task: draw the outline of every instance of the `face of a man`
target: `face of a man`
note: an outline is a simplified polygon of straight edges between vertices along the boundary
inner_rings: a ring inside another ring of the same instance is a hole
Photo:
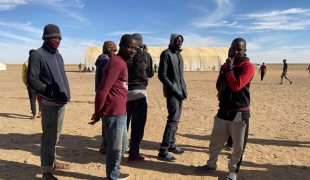
[[[135,39],[131,39],[127,44],[121,45],[121,52],[123,56],[124,60],[131,60],[134,56],[136,52],[137,47],[137,43]]]
[[[238,60],[241,59],[244,55],[246,51],[246,49],[245,42],[241,42],[233,41],[231,45],[231,53],[234,58],[234,59]]]
[[[283,63],[286,63],[286,60],[283,60]]]
[[[181,48],[183,41],[182,37],[180,36],[178,36],[174,41],[174,46],[175,50],[177,50],[181,49]]]

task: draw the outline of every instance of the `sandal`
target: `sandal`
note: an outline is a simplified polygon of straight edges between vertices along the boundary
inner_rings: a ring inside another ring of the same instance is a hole
[[[71,167],[71,165],[69,164],[64,163],[54,162],[54,166],[53,170],[58,169],[70,169]]]
[[[175,162],[176,160],[177,159],[170,154],[168,153],[166,154],[158,154],[158,159],[165,161],[171,162]]]
[[[46,176],[48,177],[44,177],[45,172],[42,177],[42,180],[58,180],[58,178],[57,178],[50,173]]]
[[[183,154],[184,152],[184,150],[180,148],[176,147],[174,148],[169,149],[171,148],[168,149],[169,152],[173,152],[175,154]]]

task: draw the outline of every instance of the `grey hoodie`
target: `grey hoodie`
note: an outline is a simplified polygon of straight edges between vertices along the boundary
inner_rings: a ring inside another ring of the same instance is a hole
[[[174,40],[179,36],[182,38],[182,42],[184,42],[184,40],[183,36],[180,35],[181,34],[174,33],[172,34],[171,35],[170,40],[170,44],[169,44],[174,50]]]

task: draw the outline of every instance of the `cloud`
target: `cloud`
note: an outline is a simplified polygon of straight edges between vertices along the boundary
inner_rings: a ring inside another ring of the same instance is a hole
[[[31,22],[25,23],[27,24],[21,23],[9,23],[1,21],[0,22],[0,27],[3,27],[17,29],[22,30],[30,33],[31,36],[36,37],[41,36],[43,31],[42,30],[42,29],[35,28],[30,26],[31,24]]]
[[[0,1],[0,11],[3,10],[11,10],[15,8],[16,6],[21,5],[27,4],[25,0],[4,0]]]
[[[136,30],[138,31],[117,31],[110,33],[106,34],[106,36],[117,36],[121,35],[121,36],[125,34],[133,34],[133,33],[148,34],[152,33],[154,32],[144,31],[140,31]]]
[[[194,26],[199,27],[226,27],[233,26],[237,24],[237,21],[231,22],[233,23],[229,23],[226,21],[221,21],[223,22],[215,23],[200,23],[196,22],[195,21]]]

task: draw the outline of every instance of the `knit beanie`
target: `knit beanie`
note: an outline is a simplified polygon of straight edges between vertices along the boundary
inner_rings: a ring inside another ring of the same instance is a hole
[[[114,42],[109,40],[110,41],[105,41],[103,45],[103,52],[113,51],[117,51],[117,47],[115,43]]]
[[[61,35],[59,27],[53,24],[49,24],[45,26],[44,29],[43,35],[42,37],[43,41],[45,38],[57,37],[62,38]]]
[[[142,48],[143,42],[143,40],[141,34],[137,33],[135,33],[131,35],[134,36],[135,40],[136,38],[137,44],[140,48],[141,46]]]

